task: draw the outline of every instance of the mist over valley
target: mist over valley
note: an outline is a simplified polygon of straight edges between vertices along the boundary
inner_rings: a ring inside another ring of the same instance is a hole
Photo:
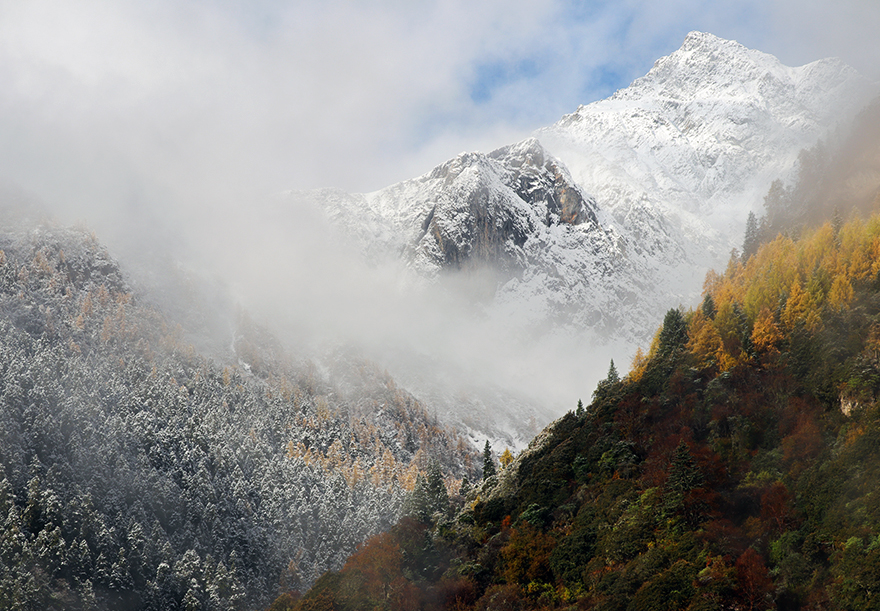
[[[335,0],[325,6],[120,4],[39,2],[30,7],[0,6],[0,72],[9,84],[0,96],[0,508],[0,609],[89,609],[560,608],[656,608],[657,599],[803,609],[809,600],[856,601],[840,571],[875,550],[876,522],[837,517],[834,493],[816,483],[822,469],[847,469],[854,449],[826,455],[826,444],[857,448],[875,428],[875,272],[870,256],[878,194],[876,53],[828,15],[827,32],[809,44],[784,43],[783,32],[815,33],[815,19],[789,20],[782,0],[741,22],[732,4],[687,21],[689,1],[660,13],[641,2],[584,15],[565,2],[369,8]],[[810,547],[813,525],[821,523],[841,552]],[[821,496],[822,510],[799,505],[807,493]],[[855,480],[842,478],[851,499],[863,498]],[[867,8],[860,29],[880,18]]]

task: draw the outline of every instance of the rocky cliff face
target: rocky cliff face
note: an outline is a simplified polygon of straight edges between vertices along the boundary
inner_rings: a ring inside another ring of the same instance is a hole
[[[536,233],[540,224],[547,228],[561,224],[578,225],[588,222],[599,227],[594,209],[595,203],[587,199],[558,162],[547,154],[536,140],[531,139],[484,155],[477,153],[463,154],[436,168],[426,176],[415,180],[422,183],[424,201],[400,201],[397,205],[415,204],[430,208],[422,224],[423,233],[415,242],[412,252],[413,261],[424,271],[447,269],[458,270],[464,268],[487,265],[507,271],[522,271],[528,263],[523,249],[528,239]]]
[[[524,249],[527,241],[543,228],[561,225],[599,227],[595,203],[572,180],[567,170],[544,150],[536,139],[530,139],[488,153],[464,153],[442,164],[423,176],[365,195],[353,195],[324,190],[314,194],[335,221],[348,233],[365,242],[366,250],[400,253],[419,274],[431,277],[443,270],[454,271],[488,266],[508,272],[521,272],[529,264]]]

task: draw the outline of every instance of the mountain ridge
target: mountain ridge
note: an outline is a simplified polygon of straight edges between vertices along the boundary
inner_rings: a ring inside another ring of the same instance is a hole
[[[539,392],[547,396],[564,385],[569,372],[586,371],[591,385],[608,364],[586,356],[582,346],[601,347],[619,363],[626,363],[664,310],[693,300],[700,292],[707,270],[725,265],[732,248],[740,246],[747,213],[759,206],[772,180],[794,178],[800,151],[831,132],[836,120],[846,121],[865,99],[872,85],[839,60],[821,60],[796,68],[784,66],[775,57],[708,34],[692,31],[678,50],[657,61],[648,73],[606,99],[584,105],[532,137],[487,153],[463,153],[420,176],[370,193],[314,192],[295,197],[315,200],[344,235],[377,264],[400,261],[411,272],[406,282],[431,284],[485,270],[474,316],[520,340],[537,354],[561,354],[561,365]],[[589,213],[580,224],[561,223],[553,211],[563,192],[575,194]],[[520,189],[520,180],[541,182],[543,189]],[[535,368],[533,363],[522,363],[521,369]]]

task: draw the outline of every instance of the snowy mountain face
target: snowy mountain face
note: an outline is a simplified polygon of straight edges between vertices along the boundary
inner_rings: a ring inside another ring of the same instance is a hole
[[[401,258],[409,269],[432,282],[482,269],[492,269],[490,297],[479,304],[483,320],[520,339],[526,370],[537,357],[559,360],[546,384],[558,390],[565,376],[575,375],[579,384],[592,388],[613,356],[624,365],[638,344],[645,346],[668,308],[696,302],[707,270],[725,265],[731,249],[741,243],[747,212],[759,209],[772,179],[794,177],[798,153],[854,114],[869,97],[869,83],[839,60],[823,60],[797,68],[785,67],[776,58],[710,34],[690,33],[679,50],[657,61],[649,73],[607,99],[584,106],[529,139],[486,154],[465,152],[422,176],[365,195],[322,190],[311,194],[346,235],[354,239],[372,261]]]
[[[847,121],[866,101],[871,86],[850,67],[835,59],[821,60],[795,69],[782,65],[775,57],[705,33],[691,32],[680,49],[657,61],[649,73],[607,99],[584,106],[537,134],[543,144],[565,163],[579,185],[609,211],[622,229],[637,228],[644,208],[654,209],[674,223],[685,236],[699,241],[689,254],[695,263],[719,265],[726,258],[730,247],[738,244],[748,210],[758,209],[772,179],[791,177],[800,150],[812,145],[838,123]]]
[[[417,275],[440,282],[459,275],[491,270],[492,300],[478,304],[486,326],[502,329],[503,333],[532,342],[540,325],[550,317],[558,325],[611,329],[618,320],[607,316],[596,305],[624,299],[637,308],[636,296],[642,288],[636,282],[618,235],[601,224],[596,202],[573,182],[567,170],[544,150],[534,138],[486,154],[466,152],[425,175],[367,195],[351,195],[329,191],[321,192],[322,202],[332,219],[365,244],[368,254],[380,259],[380,253],[396,253]],[[447,393],[428,378],[437,378],[438,365],[416,365],[410,357],[393,369],[396,376],[464,430],[471,432],[475,440],[488,436],[500,444],[518,447],[536,433],[536,421],[541,424],[553,418],[554,411],[514,396],[507,390],[475,390],[473,386],[450,401],[443,399]],[[602,281],[620,276],[621,282]],[[418,373],[428,369],[431,377]],[[585,306],[573,310],[572,303]]]

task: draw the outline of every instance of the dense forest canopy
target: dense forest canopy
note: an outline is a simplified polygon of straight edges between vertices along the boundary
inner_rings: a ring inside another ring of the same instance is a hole
[[[229,340],[234,344],[225,361],[204,356],[185,340],[189,332],[130,287],[121,269],[91,234],[47,224],[4,220],[0,246],[0,609],[236,609],[260,607],[288,588],[303,588],[329,568],[338,568],[364,538],[388,528],[397,520],[403,501],[434,455],[440,460],[450,488],[469,472],[473,478],[476,453],[460,437],[447,431],[386,374],[368,362],[349,359],[327,376],[310,364],[289,359],[267,333],[241,315]]]

